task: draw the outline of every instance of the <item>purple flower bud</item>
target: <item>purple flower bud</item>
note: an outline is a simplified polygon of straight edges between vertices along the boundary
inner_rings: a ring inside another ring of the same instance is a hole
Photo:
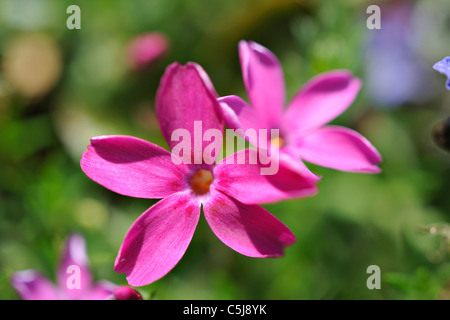
[[[132,288],[125,286],[118,286],[114,291],[113,295],[115,300],[142,300],[142,297],[140,293],[136,290]]]

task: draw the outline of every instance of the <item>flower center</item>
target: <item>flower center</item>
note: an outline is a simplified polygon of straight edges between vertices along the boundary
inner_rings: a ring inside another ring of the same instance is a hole
[[[190,184],[192,189],[194,193],[198,195],[202,195],[207,193],[209,192],[209,188],[213,180],[213,176],[210,170],[202,169],[200,169],[193,175],[190,181]]]
[[[276,137],[278,138],[272,138],[270,142],[270,144],[276,147],[281,148],[283,146],[284,142],[282,138],[280,137]]]

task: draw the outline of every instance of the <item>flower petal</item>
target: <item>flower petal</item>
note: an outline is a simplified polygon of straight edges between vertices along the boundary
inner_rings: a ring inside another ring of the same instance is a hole
[[[83,293],[84,294],[78,298],[81,300],[111,300],[113,296],[114,292],[118,286],[108,281],[103,280],[96,283],[91,286],[87,291]]]
[[[207,221],[212,230],[222,242],[234,250],[244,255],[252,257],[275,257],[282,256],[284,247],[291,245],[296,241],[295,237],[287,227],[262,207],[257,205],[247,205],[227,196],[219,191],[213,191],[211,199],[204,204],[204,213]]]
[[[259,44],[251,41],[239,41],[239,53],[243,79],[251,104],[261,115],[266,128],[278,127],[285,101],[285,85],[283,72],[279,60],[271,51]]]
[[[209,129],[216,129],[223,133],[223,121],[219,105],[217,101],[217,95],[209,78],[205,71],[198,64],[192,63],[188,63],[184,66],[174,63],[167,68],[161,80],[157,93],[156,102],[156,111],[162,132],[164,137],[168,143],[171,150],[180,142],[172,137],[175,130],[183,130],[190,135],[190,148],[189,152],[192,163],[200,164],[204,161],[209,164],[213,163],[217,157],[219,152],[210,159],[203,159],[203,151],[209,143],[205,141],[202,142],[205,131]],[[198,122],[199,126],[195,127],[195,122]]]
[[[191,201],[189,193],[177,193],[163,199],[158,202],[145,212],[137,219],[128,232],[120,249],[115,262],[114,270],[119,273],[127,273],[128,284],[132,286],[142,286],[153,282],[159,279],[165,275],[177,264],[184,254],[191,240],[200,216],[200,208],[199,204]]]
[[[172,160],[173,155],[165,149],[146,141],[134,137],[124,136],[102,136],[91,139],[91,144],[83,155],[81,161],[81,167],[87,176],[101,185],[113,191],[123,195],[140,198],[161,198],[185,188],[185,182],[183,178],[188,171],[188,167],[182,163],[177,166]]]
[[[76,296],[88,291],[92,283],[92,279],[86,247],[86,243],[83,237],[78,234],[73,234],[68,237],[64,246],[57,274],[57,279],[60,289],[64,291],[71,296]],[[68,287],[67,283],[72,275],[78,275],[80,280],[79,288]]]
[[[382,170],[377,166],[381,161],[381,156],[372,144],[368,140],[358,133],[350,129],[337,126],[326,126],[310,133],[298,141],[298,151],[302,158],[309,162],[322,166],[344,171],[367,173],[378,173]]]
[[[254,149],[246,149],[233,154],[222,160],[214,167],[214,175],[217,180],[215,185],[217,189],[243,203],[249,204],[266,203],[270,203],[292,198],[296,198],[310,196],[317,193],[317,187],[315,182],[319,179],[313,175],[304,166],[304,171],[295,166],[294,162],[298,162],[298,160],[282,156],[277,160],[272,159],[273,162],[278,161],[277,165],[261,163],[259,152]],[[267,175],[263,175],[261,169],[271,167],[275,170],[273,174]]]
[[[39,273],[33,270],[25,270],[23,271],[15,272],[11,279],[11,283],[20,296],[24,300],[56,300],[61,298],[61,296],[58,292],[54,285],[47,279]]]
[[[258,142],[257,139],[257,134],[261,128],[267,130],[265,120],[261,118],[261,113],[254,108],[248,105],[244,100],[239,97],[234,95],[229,96],[225,96],[218,99],[224,118],[225,124],[228,128],[232,129],[243,138],[256,146]],[[253,130],[254,134],[245,134],[251,132],[246,130]]]
[[[437,62],[433,65],[433,69],[447,76],[446,86],[447,90],[450,90],[450,56],[449,56]]]
[[[361,81],[357,78],[353,77],[351,73],[347,71],[340,71],[335,71],[327,72],[317,76],[308,82],[304,88],[298,92],[289,105],[283,119],[284,123],[291,132],[303,133],[316,128],[320,127],[334,119],[348,108],[354,100],[361,86]]]

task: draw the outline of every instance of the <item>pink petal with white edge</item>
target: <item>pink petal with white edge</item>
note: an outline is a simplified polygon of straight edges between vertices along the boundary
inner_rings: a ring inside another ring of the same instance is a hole
[[[262,164],[259,160],[259,152],[254,149],[246,149],[233,154],[222,160],[214,167],[214,175],[216,179],[215,188],[245,204],[271,203],[292,198],[298,198],[310,196],[316,194],[318,190],[316,184],[318,178],[306,170],[302,172],[295,163],[299,161],[292,158],[278,158],[278,164],[277,172],[272,175],[265,175],[261,174],[261,169],[270,167],[271,164]],[[253,162],[249,159],[257,159]]]
[[[68,294],[68,295],[75,296],[82,294],[88,290],[92,283],[92,279],[86,247],[86,243],[83,237],[78,234],[71,234],[66,240],[57,272],[57,280],[60,288]],[[71,279],[79,276],[79,288],[74,287]],[[69,280],[69,286],[67,285]]]
[[[137,219],[128,232],[119,251],[118,255],[115,262],[114,270],[119,273],[127,273],[128,284],[132,286],[141,286],[149,284],[159,279],[168,273],[177,264],[184,254],[191,240],[198,222],[200,214],[200,205],[190,199],[189,192],[177,193],[163,199],[158,202],[145,212]]]
[[[378,166],[382,159],[379,153],[376,149],[365,137],[353,130],[347,128],[336,126],[327,126],[314,131],[297,141],[298,152],[304,160],[318,165],[344,171],[367,173],[378,173],[382,170]]]
[[[291,245],[296,241],[295,237],[292,233],[285,225],[263,208],[257,205],[246,205],[218,191],[212,190],[211,199],[204,204],[204,215],[209,225],[216,236],[225,244],[239,253],[247,256],[263,258],[268,257],[278,257],[283,255],[285,247]]]
[[[185,189],[186,185],[184,178],[189,169],[186,165],[182,164],[177,165],[173,161],[171,153],[160,147],[144,140],[128,136],[103,136],[91,138],[91,144],[83,155],[81,161],[81,167],[85,174],[94,181],[107,188],[113,191],[123,195],[140,198],[161,198]]]
[[[349,71],[332,71],[321,74],[310,80],[297,94],[290,103],[283,118],[283,122],[287,130],[293,133],[302,134],[312,129],[318,128],[331,121],[341,114],[352,104],[358,93],[361,86],[361,81],[353,76]]]
[[[17,292],[23,300],[56,300],[61,299],[61,294],[59,294],[57,290],[51,282],[39,273],[33,270],[25,270],[23,271],[15,272],[12,277],[11,280],[12,285]]]
[[[283,71],[280,63],[278,59],[271,51],[259,44],[251,41],[239,41],[239,54],[243,78],[247,93],[251,104],[263,117],[266,128],[277,127],[282,114],[285,101],[285,85]]]
[[[202,141],[205,131],[209,129],[216,129],[223,133],[223,121],[220,108],[217,100],[217,95],[207,74],[198,64],[192,63],[188,63],[184,66],[177,63],[173,63],[166,70],[162,78],[157,92],[156,103],[156,111],[162,132],[171,150],[181,141],[176,140],[172,141],[172,135],[175,130],[182,130],[190,135],[190,143],[191,147],[189,151],[191,157],[187,157],[193,163],[199,164],[204,163],[212,164],[219,155],[219,151],[210,159],[202,159],[203,151],[210,142],[206,141]],[[201,128],[196,132],[194,122],[201,124]],[[199,145],[195,145],[194,141],[198,141]]]

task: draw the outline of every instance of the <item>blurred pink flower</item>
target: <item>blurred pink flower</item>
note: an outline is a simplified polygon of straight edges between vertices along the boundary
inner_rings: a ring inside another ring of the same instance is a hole
[[[169,49],[169,41],[166,35],[162,33],[158,32],[151,32],[136,36],[131,40],[128,47],[128,51],[129,59],[131,64],[134,69],[142,69],[148,66],[165,55]]]
[[[358,133],[350,129],[339,126],[325,125],[346,110],[356,97],[361,85],[360,80],[352,76],[351,72],[338,70],[324,73],[312,79],[295,96],[285,110],[285,85],[283,73],[280,63],[275,55],[266,48],[255,42],[240,41],[239,46],[240,60],[244,82],[251,106],[240,97],[232,95],[219,98],[219,102],[225,116],[225,123],[229,128],[246,130],[250,128],[257,129],[279,129],[280,138],[271,142],[280,148],[280,153],[295,159],[300,158],[318,165],[344,171],[372,173],[378,173],[381,169],[377,166],[381,159],[379,153],[371,143]],[[249,143],[255,144],[250,138]]]
[[[174,154],[152,143],[131,136],[102,136],[93,138],[81,160],[81,167],[87,176],[104,187],[123,195],[140,198],[163,198],[141,215],[130,228],[119,251],[115,264],[115,271],[127,274],[128,284],[134,286],[146,285],[163,277],[177,264],[184,254],[193,236],[202,208],[207,222],[218,238],[229,247],[244,255],[254,257],[274,257],[283,255],[283,248],[295,242],[295,237],[287,227],[262,207],[255,204],[295,197],[311,195],[317,192],[315,181],[302,173],[302,168],[288,164],[281,166],[277,174],[269,176],[260,175],[261,163],[230,164],[228,160],[239,155],[234,154],[214,164],[218,155],[210,153],[208,160],[202,152],[202,164],[187,164],[181,161],[173,162]],[[167,68],[161,80],[156,99],[156,111],[162,132],[171,150],[178,142],[170,140],[175,129],[183,129],[194,135],[194,121],[201,121],[203,133],[210,128],[222,132],[224,128],[215,90],[206,72],[196,63],[188,63],[184,66],[174,63]],[[239,151],[249,156],[256,149]],[[203,140],[202,151],[206,145]]]
[[[86,251],[86,246],[84,238],[78,234],[73,234],[66,240],[57,272],[57,286],[37,271],[33,270],[25,270],[14,273],[11,279],[11,283],[22,299],[27,300],[105,300],[114,298],[114,293],[118,286],[107,281],[100,281],[94,284],[89,267],[89,263]]]

